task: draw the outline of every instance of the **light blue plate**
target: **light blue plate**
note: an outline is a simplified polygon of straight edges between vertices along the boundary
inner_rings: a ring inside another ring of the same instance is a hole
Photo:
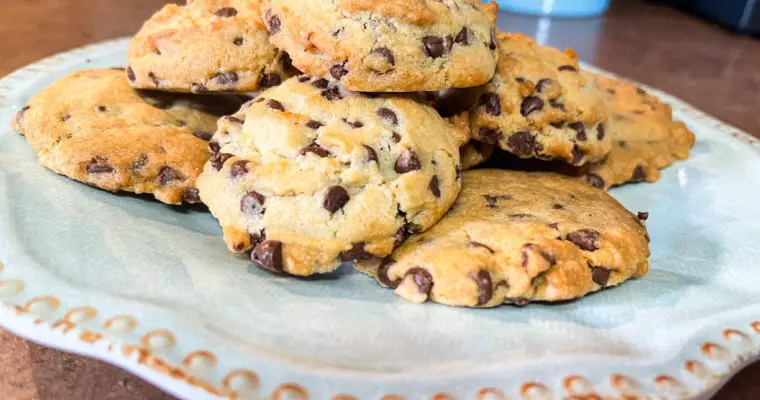
[[[34,93],[66,73],[80,69],[123,65],[127,41],[121,40],[86,47],[41,61],[0,80],[0,261],[6,265],[0,273],[0,326],[48,345],[101,358],[134,372],[181,397],[196,398],[235,394],[242,398],[311,399],[381,398],[392,394],[408,399],[555,399],[590,391],[601,395],[675,398],[708,394],[760,352],[760,184],[760,154],[756,140],[697,111],[670,96],[657,92],[698,135],[691,158],[664,171],[659,183],[624,186],[611,192],[628,208],[650,211],[649,229],[652,239],[651,271],[645,278],[566,304],[474,310],[407,303],[364,276],[347,269],[320,279],[296,279],[271,276],[225,250],[217,223],[206,211],[180,209],[130,195],[115,195],[71,181],[40,166],[24,138],[11,132],[7,123]]]

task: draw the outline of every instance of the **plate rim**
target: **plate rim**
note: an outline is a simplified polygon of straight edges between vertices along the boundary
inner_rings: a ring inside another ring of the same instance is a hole
[[[104,361],[137,375],[164,390],[180,398],[208,398],[233,397],[237,395],[227,380],[233,372],[248,373],[243,370],[231,371],[219,386],[195,377],[180,365],[171,365],[145,347],[135,343],[125,343],[104,333],[80,328],[66,316],[51,323],[39,318],[35,310],[36,305],[57,309],[54,296],[34,298],[23,305],[0,299],[0,326],[18,335],[46,346]],[[673,398],[708,398],[744,367],[760,360],[760,347],[754,345],[751,351],[734,356],[726,345],[710,339],[717,336],[701,332],[689,337],[686,342],[704,338],[699,347],[706,362],[722,361],[729,367],[725,373],[703,377],[703,384],[698,392],[692,392],[676,378],[668,375],[656,375],[654,382],[660,393],[647,392],[634,378],[619,374],[610,375],[610,385],[620,394],[631,394],[642,396],[667,394]],[[16,111],[6,104],[7,93],[22,92],[29,87],[23,82],[34,75],[48,73],[68,62],[80,63],[84,55],[107,50],[112,46],[123,45],[130,37],[122,37],[83,46],[55,54],[21,68],[0,79],[0,115],[14,116]],[[760,140],[742,130],[711,116],[673,95],[623,77],[662,99],[680,112],[702,121],[707,121],[717,130],[730,135],[760,153]],[[727,344],[747,340],[751,343],[760,341],[760,314],[742,331],[727,325],[717,332]],[[295,383],[280,383],[266,398],[279,399],[289,395],[301,399],[311,398],[306,388]],[[569,394],[589,394],[588,380],[577,374],[565,376],[563,386]],[[525,396],[534,395],[553,395],[546,385],[539,382],[523,382],[517,391]],[[482,388],[475,396],[479,399],[506,399],[505,395],[498,389]],[[622,78],[617,75],[585,63],[581,63],[585,70]],[[428,393],[431,399],[444,400],[453,398],[445,393]],[[0,298],[4,289],[18,284],[0,279]],[[251,370],[252,375],[245,375],[252,386],[258,386],[258,376]],[[334,394],[333,400],[345,400],[355,398]],[[696,364],[691,364],[694,376],[698,375]],[[683,360],[685,370],[690,361],[701,362],[697,360]],[[0,262],[0,275],[4,272],[6,266]],[[598,395],[592,384],[591,391]]]

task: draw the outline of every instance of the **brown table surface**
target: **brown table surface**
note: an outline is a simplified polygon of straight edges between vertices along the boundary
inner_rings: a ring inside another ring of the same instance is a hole
[[[760,132],[760,114],[756,111],[760,103],[760,40],[734,35],[699,19],[670,9],[633,0],[616,0],[604,18],[573,20],[550,19],[542,21],[535,17],[503,15],[499,24],[500,29],[523,31],[557,47],[574,47],[583,59],[608,70],[635,79],[673,94],[719,118],[758,136]],[[73,47],[134,33],[144,19],[166,2],[159,0],[4,0],[0,19],[0,76],[41,58]],[[7,399],[166,399],[172,398],[136,376],[101,362],[45,348],[0,330],[0,397]],[[754,364],[732,379],[715,397],[721,399],[760,399],[760,364]]]

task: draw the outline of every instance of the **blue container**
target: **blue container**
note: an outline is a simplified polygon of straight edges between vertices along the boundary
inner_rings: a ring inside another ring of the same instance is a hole
[[[610,0],[494,0],[499,6],[501,11],[505,11],[549,16],[570,17],[588,17],[601,15],[608,7]]]

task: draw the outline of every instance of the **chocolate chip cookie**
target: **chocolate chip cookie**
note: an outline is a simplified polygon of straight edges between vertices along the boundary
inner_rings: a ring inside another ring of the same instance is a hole
[[[347,91],[323,78],[314,78],[303,75],[264,92],[243,107],[239,113],[221,119],[210,148],[214,154],[197,182],[201,197],[222,225],[226,245],[234,252],[251,251],[251,259],[265,269],[297,275],[308,275],[333,271],[344,261],[385,257],[410,234],[426,231],[447,211],[460,190],[459,140],[453,127],[432,108],[406,97],[386,95],[369,95]]]
[[[594,82],[581,73],[575,53],[570,50],[562,52],[552,48],[541,46],[525,35],[499,32],[500,54],[496,73],[492,80],[480,90],[479,103],[471,112],[474,139],[496,145],[522,158],[558,159],[577,166],[602,160],[610,151],[611,143],[605,124],[608,112],[603,93]]]
[[[495,15],[499,8],[493,3],[484,6],[479,0],[264,0],[263,18],[274,45],[290,54],[295,67],[308,74],[338,82],[348,90],[372,92],[399,92],[430,91],[459,87],[473,87],[486,83],[493,75],[498,55],[494,29]]]
[[[217,97],[179,95],[135,91],[129,85],[122,69],[105,69],[75,72],[57,81],[37,94],[16,116],[12,124],[14,130],[24,135],[44,166],[62,175],[105,190],[152,194],[160,201],[171,204],[200,202],[194,183],[208,157],[207,142],[215,130],[218,116],[234,112],[243,102],[233,96]]]
[[[524,305],[531,301],[561,301],[574,299],[604,288],[615,286],[630,278],[643,276],[648,270],[649,238],[643,222],[649,217],[647,213],[632,214],[606,193],[571,178],[549,173],[532,173],[483,169],[464,172],[461,194],[446,216],[428,232],[414,235],[385,261],[362,260],[357,263],[357,269],[373,275],[383,286],[395,288],[395,293],[409,301],[420,303],[430,300],[448,305],[472,307],[493,307],[505,303]]]
[[[290,58],[269,43],[268,35],[260,15],[260,0],[191,0],[184,6],[172,4],[167,5],[150,18],[129,44],[126,75],[134,88],[201,93],[210,92],[243,92],[260,90],[280,84],[287,76],[291,69]]]
[[[659,170],[671,165],[674,161],[688,158],[690,148],[694,145],[695,137],[685,124],[673,120],[671,108],[643,90],[630,83],[615,78],[589,75],[605,92],[611,111],[611,116],[607,124],[607,131],[612,143],[611,152],[602,162],[584,167],[580,174],[585,181],[598,188],[607,188],[631,182],[653,182],[658,180],[660,176]]]

